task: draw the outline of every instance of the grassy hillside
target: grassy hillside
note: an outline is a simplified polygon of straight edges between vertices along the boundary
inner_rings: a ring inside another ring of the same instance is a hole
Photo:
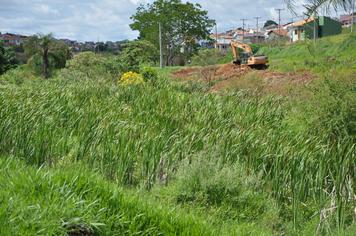
[[[293,71],[304,70],[306,69],[316,73],[322,73],[336,70],[338,74],[347,73],[352,74],[356,69],[356,55],[354,52],[356,45],[356,34],[343,34],[335,36],[327,37],[320,39],[315,43],[311,40],[294,44],[289,46],[277,47],[264,47],[258,52],[269,56],[271,69],[276,69],[284,71]]]
[[[45,167],[35,168],[13,158],[1,157],[0,162],[1,173],[0,178],[1,185],[0,198],[1,204],[0,215],[1,226],[0,235],[114,235],[133,235],[137,234],[148,235],[174,235],[178,234],[187,235],[213,235],[211,227],[199,219],[186,214],[181,214],[177,211],[173,212],[156,202],[150,202],[140,198],[132,192],[126,191],[114,184],[108,182],[82,165],[74,165],[49,169]]]
[[[355,36],[337,36],[320,41],[311,58],[307,45],[298,44],[287,47],[262,49],[271,58],[271,69],[285,71],[308,70],[320,78],[294,90],[296,96],[261,95],[249,89],[237,89],[218,94],[208,93],[197,83],[186,84],[173,81],[168,70],[160,71],[160,78],[155,82],[123,87],[114,80],[101,79],[103,73],[93,65],[88,78],[80,68],[58,70],[57,77],[47,81],[36,78],[23,78],[27,73],[26,67],[11,71],[0,79],[0,149],[3,156],[0,160],[0,178],[1,186],[0,198],[3,203],[0,212],[1,235],[26,234],[65,234],[73,229],[100,235],[122,234],[155,235],[265,235],[272,234],[297,235],[326,234],[352,235],[355,229],[354,207],[355,183],[355,132],[355,55],[348,52],[355,47]]]

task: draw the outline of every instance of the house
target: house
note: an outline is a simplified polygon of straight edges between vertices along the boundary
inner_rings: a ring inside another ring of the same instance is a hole
[[[6,34],[0,34],[0,42],[1,40],[4,44],[4,46],[18,46],[22,44],[25,40],[28,37],[26,36],[20,35],[8,33],[4,33]]]
[[[349,27],[351,26],[351,22],[353,22],[353,24],[356,24],[356,13],[352,13],[354,14],[346,15],[341,15],[340,17],[340,21],[343,27]]]
[[[285,29],[274,29],[276,30],[271,30],[266,33],[266,38],[268,41],[283,40],[290,40],[289,33],[289,31]]]
[[[290,22],[288,23],[287,23],[281,26],[282,29],[288,30],[288,28],[295,22]]]
[[[241,34],[236,34],[235,37],[236,40],[246,43],[256,43],[263,42],[265,40],[265,36],[263,32],[256,32],[252,33],[248,32],[243,33],[245,34],[239,33]]]
[[[289,34],[293,43],[300,40],[304,40],[307,38],[311,39],[314,38],[314,32],[315,30],[316,37],[319,38],[333,35],[340,34],[342,29],[340,22],[329,17],[323,16],[318,17],[311,17],[307,19],[296,22],[292,24],[288,27]]]
[[[197,41],[197,42],[200,46],[200,47],[204,48],[208,48],[209,49],[214,48],[215,43],[217,35],[215,34],[211,34],[209,37],[209,39],[202,39]]]
[[[235,39],[233,36],[231,36],[224,34],[219,34],[215,43],[215,48],[219,49],[219,51],[225,52],[229,47],[230,49],[231,41]]]

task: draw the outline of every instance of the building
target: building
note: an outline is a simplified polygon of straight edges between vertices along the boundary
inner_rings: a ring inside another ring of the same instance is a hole
[[[354,14],[346,15],[341,15],[340,17],[340,21],[343,27],[349,27],[351,26],[351,22],[353,22],[353,24],[356,24],[356,13],[352,13]]]
[[[219,51],[225,52],[227,49],[231,47],[231,41],[235,39],[233,36],[230,36],[225,34],[221,34],[219,35],[218,36],[216,40],[215,38],[215,48],[219,49]]]
[[[265,36],[263,32],[258,32],[249,33],[251,32],[246,32],[243,34],[236,34],[235,37],[236,40],[239,41],[246,43],[259,43],[264,41],[265,40]]]
[[[266,33],[266,40],[270,41],[283,40],[290,40],[289,31],[285,29],[274,29],[276,30],[271,30]]]
[[[288,27],[289,34],[293,43],[300,40],[305,40],[306,38],[310,39],[314,38],[314,31],[316,38],[320,38],[328,36],[340,34],[342,30],[341,24],[340,22],[329,17],[323,16],[314,18],[314,17],[307,18],[309,19],[299,21],[292,24]]]
[[[201,46],[199,47],[210,49],[215,47],[216,34],[215,36],[215,34],[211,34],[209,37],[209,39],[204,39],[198,40],[198,42],[197,43]]]
[[[6,33],[4,34],[0,34],[0,41],[2,41],[5,47],[6,46],[18,46],[22,44],[25,40],[28,37],[26,36],[16,34]]]

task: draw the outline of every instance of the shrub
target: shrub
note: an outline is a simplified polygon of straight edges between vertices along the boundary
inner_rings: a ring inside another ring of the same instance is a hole
[[[116,57],[106,57],[96,54],[92,52],[84,52],[78,54],[72,59],[67,62],[66,66],[66,70],[61,70],[60,76],[65,77],[69,74],[73,75],[74,74],[81,74],[85,76],[78,76],[81,77],[85,77],[91,79],[96,79],[100,78],[107,79],[113,79],[121,76],[120,75],[122,70],[120,62],[118,61]]]
[[[177,180],[173,183],[175,190],[171,191],[175,194],[175,200],[179,203],[187,203],[192,202],[204,206],[211,206],[221,208],[220,212],[220,217],[227,219],[234,219],[250,221],[258,219],[275,218],[277,214],[274,202],[265,194],[260,191],[262,188],[261,181],[254,175],[246,173],[237,163],[232,166],[222,165],[211,160],[208,160],[204,157],[193,161],[190,164],[186,163],[182,165],[177,174]],[[234,210],[230,211],[232,207]]]
[[[144,83],[144,79],[143,78],[140,74],[133,72],[126,72],[120,79],[119,81],[121,85],[135,85]]]
[[[145,82],[149,82],[147,81],[153,82],[157,81],[158,77],[158,71],[151,67],[145,67],[140,70],[142,71],[140,71],[143,78]]]
[[[122,65],[122,68],[123,72],[127,72],[131,71],[139,73],[140,69],[140,65],[148,64],[149,65],[153,65],[158,59],[158,51],[156,47],[152,44],[150,42],[143,40],[139,40],[141,41],[136,41],[130,42],[128,43],[123,46],[124,48],[122,52],[119,57],[119,59]]]
[[[9,70],[4,74],[0,77],[0,84],[13,84],[20,85],[26,82],[26,81],[30,81],[34,80],[39,77],[36,77],[31,69],[26,65],[22,65],[14,69]]]
[[[11,48],[5,48],[0,41],[0,75],[6,72],[6,71],[16,67],[18,64],[18,62],[15,56],[15,53],[13,49]]]

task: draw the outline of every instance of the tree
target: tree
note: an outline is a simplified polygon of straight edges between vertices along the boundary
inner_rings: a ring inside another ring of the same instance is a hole
[[[16,58],[14,50],[11,48],[5,48],[1,42],[0,43],[0,75],[4,73],[8,70],[14,68],[18,65],[18,61]]]
[[[35,35],[29,38],[24,44],[24,48],[25,54],[28,60],[28,64],[33,67],[33,68],[37,73],[41,73],[44,78],[50,78],[51,70],[56,68],[57,69],[65,67],[66,62],[71,56],[69,48],[62,42],[54,39],[51,34],[47,35]]]
[[[130,25],[131,29],[139,31],[139,39],[143,39],[149,41],[158,48],[159,46],[159,34],[158,26],[160,22],[163,30],[162,41],[164,46],[163,50],[167,66],[168,65],[173,65],[174,57],[181,52],[181,49],[184,49],[185,54],[192,55],[197,50],[196,46],[197,40],[209,38],[210,30],[214,26],[215,22],[207,17],[207,11],[204,11],[199,4],[184,3],[180,0],[156,0],[152,4],[140,5],[137,9],[137,11],[131,18],[134,22]]]
[[[121,54],[120,55],[120,59],[122,67],[122,71],[125,72],[130,71],[139,72],[140,66],[140,65],[147,64],[153,64],[158,61],[159,55],[157,48],[151,43],[148,41],[143,40],[140,40],[136,41],[130,42],[124,45],[123,46],[123,50]]]
[[[264,29],[265,28],[272,25],[277,26],[279,25],[274,21],[272,20],[267,20],[264,25]]]
[[[42,49],[42,65],[43,69],[42,72],[45,79],[49,78],[49,71],[48,73],[49,67],[49,62],[48,53],[51,41],[51,35],[44,35],[40,40],[40,45]]]

